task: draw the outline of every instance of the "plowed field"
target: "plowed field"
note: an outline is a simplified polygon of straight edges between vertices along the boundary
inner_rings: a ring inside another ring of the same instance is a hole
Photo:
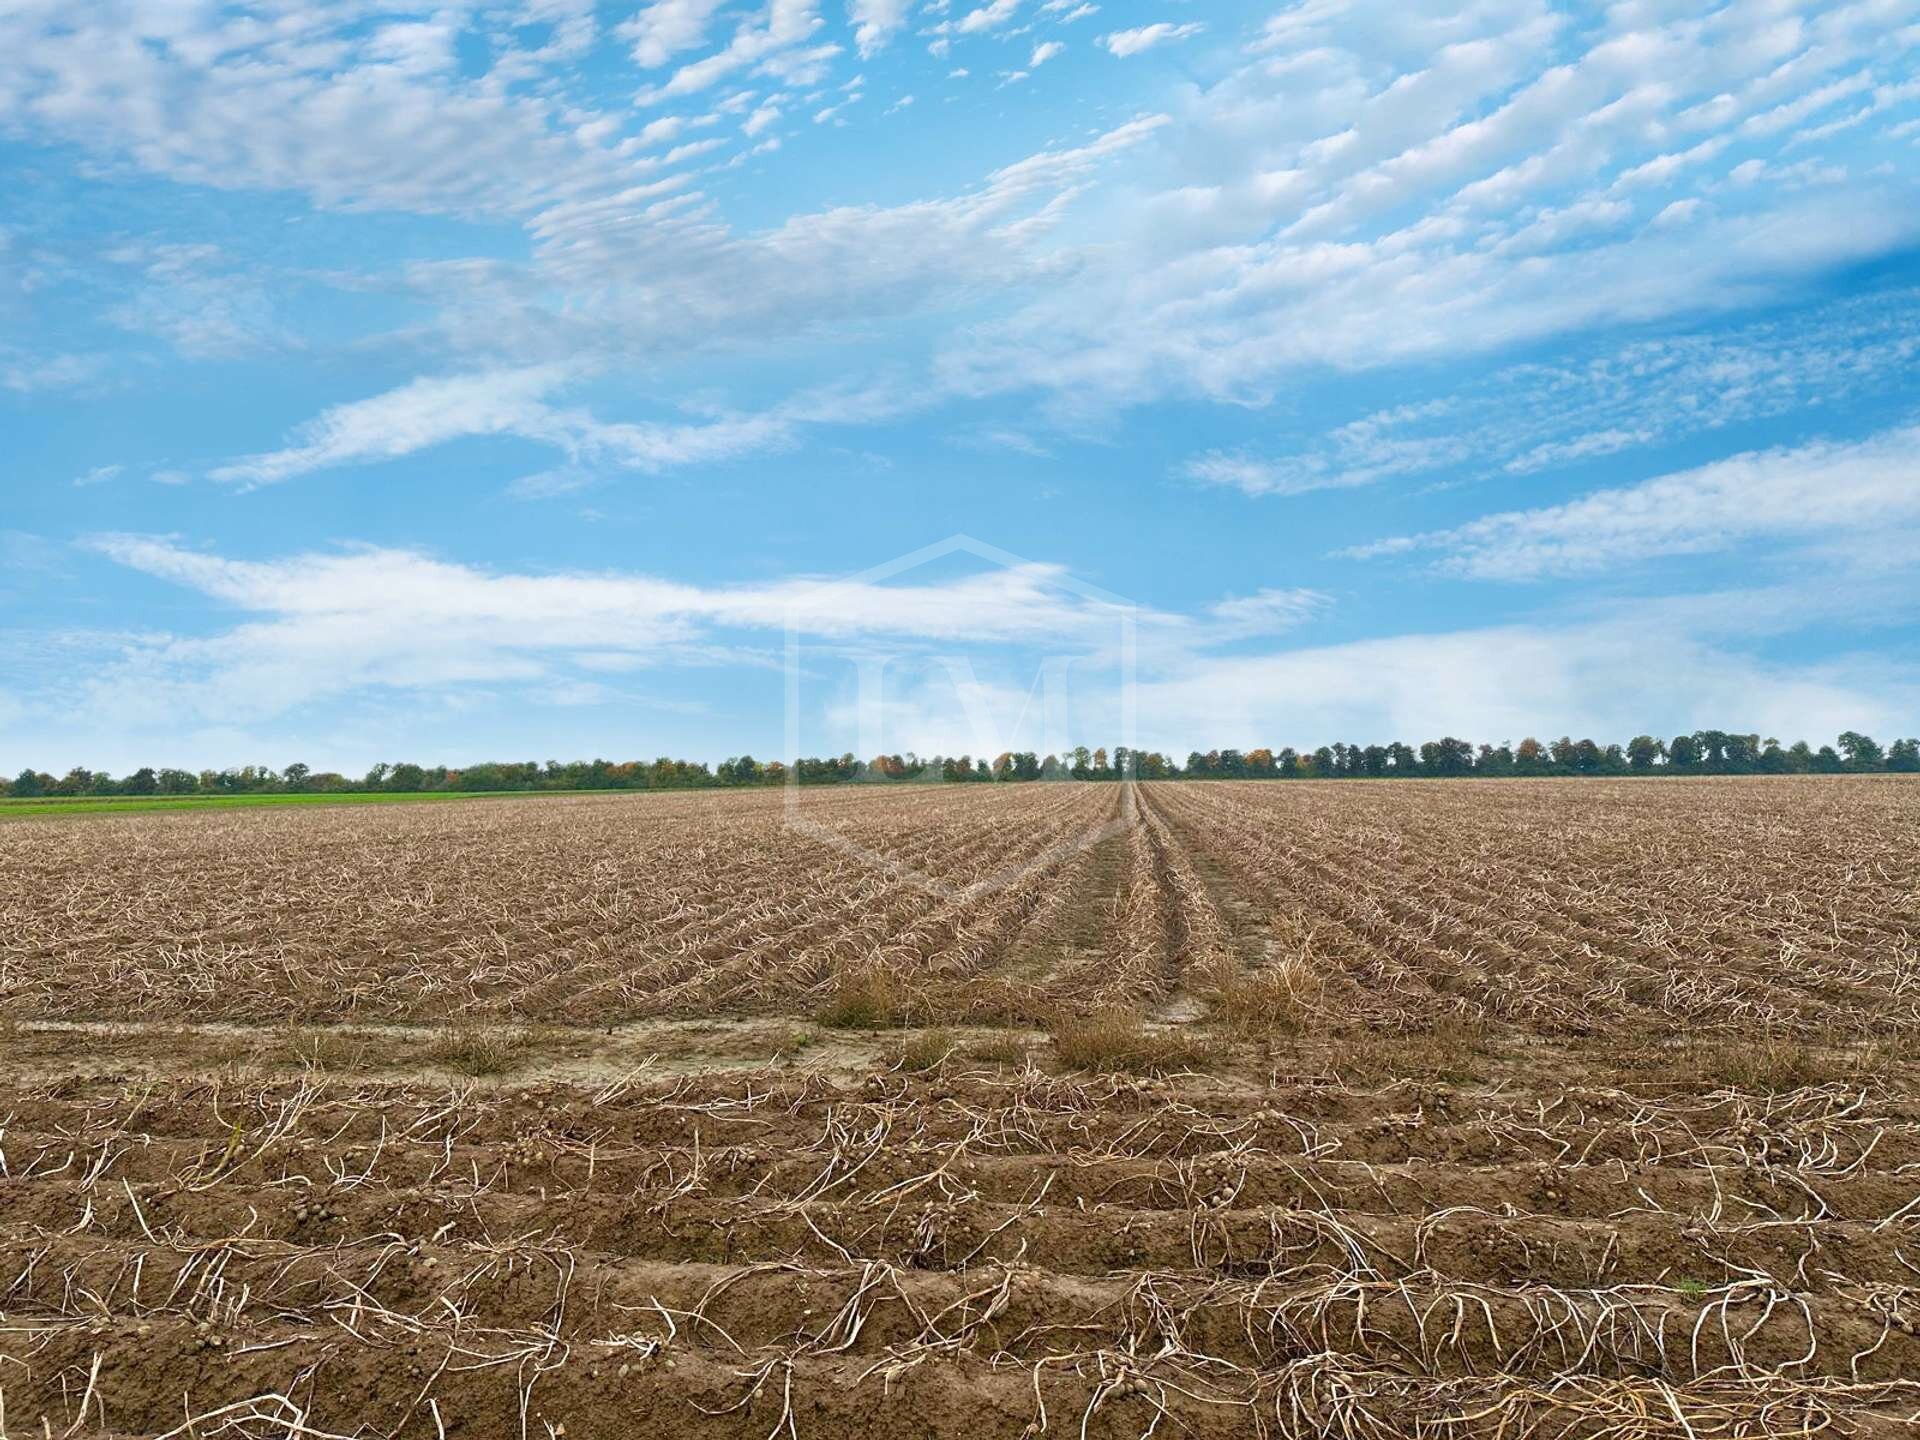
[[[1135,1437],[1725,1437],[1914,1434],[1920,1396],[1920,783],[1856,776],[1818,780],[1032,785],[807,792],[798,830],[775,792],[60,819],[0,827],[0,1436]]]

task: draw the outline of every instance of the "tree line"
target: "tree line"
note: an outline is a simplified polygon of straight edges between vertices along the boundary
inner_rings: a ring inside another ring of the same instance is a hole
[[[489,762],[458,768],[382,763],[356,778],[295,763],[280,770],[254,765],[213,770],[143,767],[122,778],[77,766],[61,777],[27,768],[10,781],[0,775],[0,797],[146,796],[292,793],[652,790],[890,782],[1003,783],[1053,780],[1442,778],[1465,777],[1799,774],[1920,772],[1920,739],[1897,739],[1885,747],[1861,732],[1844,731],[1832,745],[1789,744],[1750,733],[1702,730],[1665,739],[1641,734],[1623,745],[1566,737],[1492,745],[1447,736],[1418,745],[1335,743],[1307,751],[1289,747],[1192,751],[1183,765],[1155,750],[1080,746],[1058,755],[1006,751],[993,759],[905,754],[798,759],[793,765],[741,755],[716,765],[661,756],[653,761]]]

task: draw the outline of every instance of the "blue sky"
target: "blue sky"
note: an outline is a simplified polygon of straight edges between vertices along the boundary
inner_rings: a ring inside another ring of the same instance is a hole
[[[1920,3],[1551,6],[1076,0],[448,0],[440,5],[4,0],[0,42],[0,769],[556,757],[843,750],[983,751],[1122,737],[1174,751],[1211,746],[1741,727],[1789,737],[1920,731]],[[884,568],[957,533],[979,544]]]

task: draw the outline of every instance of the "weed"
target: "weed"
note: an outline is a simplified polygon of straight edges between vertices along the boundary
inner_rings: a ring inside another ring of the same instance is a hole
[[[887,1028],[902,1022],[905,1006],[900,984],[890,971],[876,969],[841,973],[832,998],[815,1017],[818,1023],[829,1028],[867,1030]]]
[[[425,1058],[435,1066],[474,1077],[501,1075],[519,1066],[529,1045],[529,1035],[523,1030],[507,1026],[469,1023],[453,1025],[435,1032],[426,1049]]]
[[[958,1042],[948,1032],[936,1029],[919,1031],[891,1046],[884,1052],[884,1061],[890,1068],[907,1072],[918,1073],[936,1069],[947,1061],[959,1048]]]
[[[818,1043],[821,1037],[813,1031],[799,1027],[794,1027],[786,1032],[775,1044],[771,1053],[772,1061],[781,1064],[789,1063],[800,1056],[804,1051]]]
[[[1678,1049],[1637,1057],[1646,1068],[1674,1082],[1776,1094],[1835,1081],[1857,1080],[1884,1072],[1893,1056],[1880,1045],[1821,1044],[1768,1034],[1744,1039],[1697,1041]]]
[[[970,1058],[992,1063],[1015,1065],[1023,1063],[1028,1055],[1029,1043],[1023,1036],[1009,1033],[975,1041],[965,1046],[965,1053]]]
[[[1247,1040],[1299,1035],[1311,1028],[1322,987],[1316,976],[1288,967],[1235,976],[1218,987],[1210,997],[1212,1018],[1233,1033]]]
[[[1053,1024],[1050,1037],[1059,1061],[1070,1070],[1158,1075],[1209,1068],[1219,1058],[1217,1047],[1189,1031],[1148,1027],[1136,1016],[1125,1012],[1111,1011],[1084,1017],[1063,1017]]]
[[[333,1028],[317,1026],[290,1026],[275,1036],[274,1052],[303,1069],[314,1071],[350,1071],[366,1068],[370,1049],[366,1042]]]

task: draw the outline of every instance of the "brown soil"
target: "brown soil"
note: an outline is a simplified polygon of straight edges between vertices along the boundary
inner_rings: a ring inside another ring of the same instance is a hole
[[[1052,848],[1077,825],[1112,817],[1112,788],[1026,794],[999,831],[978,798],[846,797],[835,813],[969,876],[1030,856],[1028,887],[928,895],[771,836],[762,798],[659,807],[660,833],[622,849],[631,811],[589,801],[549,835],[497,828],[480,807],[357,815],[74,820],[0,837],[12,928],[0,942],[0,1437],[982,1437],[1295,1436],[1672,1440],[1911,1432],[1920,1393],[1920,1066],[1901,1026],[1914,983],[1913,864],[1880,841],[1911,834],[1920,788],[1583,791],[1655,833],[1648,854],[1734,841],[1758,899],[1721,911],[1677,897],[1686,879],[1572,852],[1594,838],[1562,788],[1184,786],[1144,790],[1135,822],[1091,848]],[[439,892],[294,890],[302,824],[321,868],[355,875],[369,849]],[[97,899],[114,884],[98,834],[143,852],[151,905],[145,931]],[[741,856],[814,874],[819,892],[739,889]],[[819,1019],[849,977],[873,982],[865,1029]],[[256,914],[189,879],[213,851]],[[298,979],[294,952],[331,966],[344,994]],[[537,928],[500,906],[520,883],[544,908]],[[1799,815],[1856,836],[1851,863]],[[1688,989],[1699,945],[1723,961]]]

